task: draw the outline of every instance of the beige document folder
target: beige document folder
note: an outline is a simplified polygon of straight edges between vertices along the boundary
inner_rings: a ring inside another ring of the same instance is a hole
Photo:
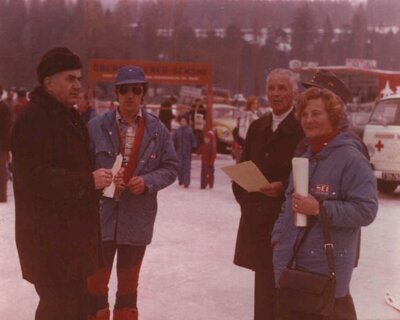
[[[260,192],[261,188],[269,184],[268,180],[265,177],[256,165],[251,161],[246,161],[239,164],[223,167],[221,168],[225,174],[226,174],[234,181],[244,189],[249,192]]]

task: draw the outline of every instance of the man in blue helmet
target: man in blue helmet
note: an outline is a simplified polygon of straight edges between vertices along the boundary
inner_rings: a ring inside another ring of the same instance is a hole
[[[115,320],[138,320],[137,296],[138,278],[146,247],[151,241],[157,209],[157,192],[175,181],[178,167],[178,160],[168,131],[158,118],[146,112],[142,107],[143,99],[146,93],[148,84],[142,69],[135,66],[127,65],[118,70],[115,85],[116,96],[119,103],[118,108],[94,119],[89,122],[88,127],[93,146],[92,150],[96,167],[112,168],[119,153],[122,155],[122,169],[115,175],[114,180],[116,186],[114,197],[103,197],[100,212],[104,263],[96,274],[88,279],[88,289],[90,294],[89,305],[89,319],[110,319],[110,314],[108,302],[108,284],[112,268],[114,257],[117,251],[117,267],[118,289],[113,314]]]

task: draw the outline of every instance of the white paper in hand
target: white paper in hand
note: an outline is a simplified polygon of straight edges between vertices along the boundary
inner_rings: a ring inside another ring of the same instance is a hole
[[[294,188],[295,192],[303,196],[308,196],[309,170],[309,160],[306,158],[298,158],[296,157],[292,159],[292,166],[293,178]],[[303,214],[299,213],[295,213],[295,225],[301,227],[307,226],[307,216]]]
[[[113,177],[115,176],[120,169],[122,165],[122,162],[123,158],[121,154],[118,154],[116,158],[115,162],[112,168],[112,173]],[[115,189],[116,187],[114,181],[107,187],[103,190],[103,196],[111,198],[115,197],[114,196]]]

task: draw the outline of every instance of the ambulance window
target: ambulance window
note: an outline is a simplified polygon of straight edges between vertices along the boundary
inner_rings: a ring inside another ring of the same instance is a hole
[[[400,125],[400,101],[383,101],[378,104],[373,111],[369,122],[370,124],[393,125]]]

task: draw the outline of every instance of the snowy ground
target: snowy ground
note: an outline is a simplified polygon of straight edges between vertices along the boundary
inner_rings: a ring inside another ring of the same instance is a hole
[[[214,190],[199,190],[199,159],[193,160],[192,183],[189,189],[183,189],[176,183],[159,193],[159,210],[153,242],[148,248],[143,265],[139,287],[139,307],[142,320],[243,320],[252,319],[253,309],[253,272],[232,265],[232,260],[239,217],[239,209],[232,195],[229,181],[218,168],[233,163],[229,156],[219,156],[216,166],[216,184]],[[378,218],[371,226],[363,229],[362,242],[362,254],[360,265],[354,272],[351,288],[360,320],[383,320],[400,319],[400,313],[385,304],[384,293],[389,291],[400,299],[400,215],[399,208],[400,192],[390,196],[381,196]],[[11,188],[9,188],[9,203],[0,203],[0,319],[23,320],[33,319],[37,302],[37,298],[32,285],[21,279],[14,238],[14,201]],[[112,277],[111,292],[115,292],[115,276]]]

